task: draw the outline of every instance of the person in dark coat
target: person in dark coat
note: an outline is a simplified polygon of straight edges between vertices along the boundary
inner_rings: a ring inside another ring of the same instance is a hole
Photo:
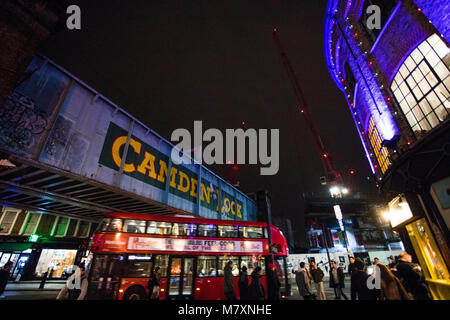
[[[270,263],[269,263],[266,277],[267,281],[268,300],[280,300],[280,290],[281,284],[278,277],[274,264]]]
[[[3,296],[3,293],[6,287],[9,277],[10,271],[13,265],[13,263],[12,261],[8,261],[0,271],[0,296]]]
[[[348,273],[350,276],[351,278],[352,272],[353,272],[355,267],[354,262],[355,264],[355,259],[352,255],[350,258],[349,256],[349,263],[350,261],[348,268]]]
[[[147,283],[147,287],[148,293],[147,297],[149,301],[150,300],[152,299],[152,295],[154,286],[154,280],[155,270],[156,269],[152,268],[150,278]]]
[[[241,271],[239,277],[238,286],[239,290],[240,300],[248,300],[248,296],[249,284],[248,278],[247,267],[245,266],[244,265],[241,269]]]
[[[340,300],[342,295],[343,296],[345,300],[349,300],[343,291],[343,288],[345,288],[345,282],[344,284],[345,276],[345,275],[342,267],[338,267],[335,261],[332,261],[332,268],[330,271],[330,288],[334,288],[335,295],[337,300]]]
[[[380,300],[411,300],[406,290],[399,280],[391,271],[386,265],[380,263],[377,265],[379,269],[380,283],[381,290],[380,291]]]
[[[234,278],[232,273],[233,265],[234,267],[234,262],[230,260],[224,269],[224,293],[227,300],[237,300],[235,293],[234,282]]]
[[[365,263],[359,258],[357,258],[354,263],[353,271],[351,277],[351,300],[374,300],[376,299],[374,291],[368,288],[367,284],[367,280],[369,277],[365,271]]]
[[[405,252],[399,255],[399,261],[396,267],[397,272],[398,276],[402,279],[402,282],[406,290],[413,296],[415,300],[432,300],[429,290],[422,274],[418,266],[414,266],[412,263],[412,256]]]
[[[257,266],[253,272],[252,271],[251,278],[252,278],[251,283],[249,287],[249,299],[252,300],[264,300],[265,294],[264,295],[264,290],[260,281],[260,277],[261,267]]]

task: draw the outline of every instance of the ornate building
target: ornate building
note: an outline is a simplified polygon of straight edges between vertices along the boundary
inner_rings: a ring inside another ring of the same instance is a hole
[[[421,265],[435,299],[450,299],[450,252],[448,246],[450,239],[450,127],[449,123],[450,105],[449,95],[450,87],[450,51],[449,47],[450,27],[448,23],[450,15],[450,2],[446,0],[329,0],[325,22],[324,45],[326,61],[331,76],[340,90],[344,93],[377,185],[389,204],[383,216],[390,221],[392,227],[400,236],[407,250]]]

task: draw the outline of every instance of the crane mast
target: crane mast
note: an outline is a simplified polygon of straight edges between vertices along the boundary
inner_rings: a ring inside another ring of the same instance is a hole
[[[303,115],[311,135],[319,152],[325,175],[325,181],[322,181],[322,184],[331,185],[331,186],[342,185],[342,176],[336,171],[331,157],[324,145],[320,136],[319,131],[309,111],[309,107],[299,83],[289,60],[282,44],[278,36],[278,30],[274,27],[273,34],[273,39],[279,51],[280,57],[289,80],[292,86],[298,103],[300,108],[299,112]]]

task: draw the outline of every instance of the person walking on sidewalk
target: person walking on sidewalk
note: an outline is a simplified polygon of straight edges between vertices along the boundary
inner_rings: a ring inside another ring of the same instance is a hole
[[[364,262],[359,258],[357,258],[354,263],[354,268],[351,277],[351,300],[376,300],[375,294],[374,290],[369,289],[367,284],[367,280],[369,276],[365,271],[366,267]]]
[[[353,272],[355,269],[355,258],[352,256],[349,257],[349,263],[350,261],[348,268],[348,272],[350,277],[351,277]]]
[[[295,278],[298,288],[300,295],[303,296],[304,300],[314,300],[315,298],[311,288],[311,283],[312,281],[310,277],[308,272],[305,267],[305,262],[300,262],[300,268],[298,271],[292,272],[295,274]]]
[[[403,252],[398,257],[397,272],[400,277],[405,288],[414,298],[416,300],[432,300],[432,298],[425,280],[421,270],[420,266],[412,263],[412,258],[410,254]]]
[[[342,295],[346,301],[348,299],[344,292],[343,293],[343,288],[345,288],[345,282],[344,284],[345,277],[344,272],[342,267],[338,267],[335,261],[332,261],[332,268],[330,271],[330,288],[334,288],[335,296],[336,296],[336,300],[340,300]]]
[[[8,261],[0,271],[0,298],[4,298],[3,293],[6,287],[9,277],[10,271],[13,265],[13,263],[12,261]]]
[[[261,273],[261,269],[262,270],[260,266],[257,266],[252,273],[251,276],[252,279],[249,288],[249,299],[252,300],[264,300],[265,296],[264,288],[263,287],[260,280]]]
[[[234,278],[232,273],[233,265],[234,267],[234,262],[230,260],[227,264],[224,269],[224,293],[227,300],[237,300],[235,293],[234,282]]]
[[[323,282],[324,272],[319,268],[321,267],[317,267],[315,262],[311,260],[310,265],[310,272],[312,279],[314,282],[316,289],[316,293],[318,300],[326,300],[326,296],[324,290],[324,286]]]
[[[240,300],[248,300],[248,295],[249,285],[247,268],[246,266],[242,266],[241,271],[239,276],[238,285],[239,290]]]

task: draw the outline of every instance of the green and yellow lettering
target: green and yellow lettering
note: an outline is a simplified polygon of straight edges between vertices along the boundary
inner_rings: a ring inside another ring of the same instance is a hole
[[[193,178],[191,178],[191,190],[190,195],[193,197],[197,198],[197,187],[198,183],[197,179]]]
[[[182,192],[188,192],[190,187],[189,178],[184,172],[180,171],[179,172],[179,177],[180,177],[178,185],[178,190]],[[186,185],[184,187],[183,185],[183,181],[186,181]]]
[[[148,170],[148,176],[151,178],[156,179],[156,173],[154,164],[155,160],[155,156],[149,153],[150,152],[145,152],[145,157],[139,166],[137,167],[137,171],[145,175],[147,170]]]
[[[119,169],[121,166],[122,160],[120,152],[120,148],[127,143],[127,136],[120,136],[113,142],[112,147],[112,157],[114,162],[117,166]],[[135,153],[140,154],[141,150],[141,143],[131,138],[130,137],[130,142],[129,144],[133,149]],[[123,167],[123,171],[127,173],[133,172],[136,170],[134,164],[127,164],[125,163]]]
[[[210,191],[211,191],[209,186],[205,188],[205,185],[203,184],[201,184],[201,201],[205,201],[205,197],[206,195],[206,200],[209,205],[210,202]]]
[[[165,183],[167,175],[168,169],[166,162],[162,160],[160,160],[159,163],[160,168],[159,173],[157,179],[160,182]]]

